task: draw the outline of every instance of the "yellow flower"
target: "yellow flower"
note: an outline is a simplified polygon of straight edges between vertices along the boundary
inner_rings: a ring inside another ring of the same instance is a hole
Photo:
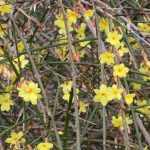
[[[120,35],[116,30],[112,32],[110,32],[108,33],[106,41],[114,46],[119,44],[122,37],[121,33]]]
[[[130,116],[126,116],[126,123],[128,124],[132,124],[133,122],[133,120],[128,117]]]
[[[23,41],[21,41],[17,43],[17,47],[19,52],[22,52],[24,50],[24,46],[22,42]]]
[[[72,85],[72,81],[64,81],[64,83],[59,86],[63,88],[63,92],[66,93],[71,91]]]
[[[135,94],[128,94],[126,95],[125,96],[125,100],[128,105],[132,104],[133,103],[133,99],[135,96]]]
[[[6,92],[10,92],[13,91],[14,87],[14,85],[12,84],[10,85],[8,85],[4,87]]]
[[[53,144],[48,142],[42,142],[44,143],[39,143],[37,146],[37,150],[49,150],[53,148]]]
[[[8,32],[6,30],[8,25],[6,24],[0,24],[0,36],[1,38]]]
[[[62,99],[68,102],[69,102],[70,95],[70,91],[66,91],[65,93],[64,91],[64,94],[62,98],[64,98]],[[76,93],[78,94],[79,90],[80,89],[76,89]],[[74,97],[73,100],[71,101],[74,101]],[[78,98],[78,97],[77,96],[77,98]]]
[[[141,84],[137,83],[132,83],[133,89],[138,90],[142,89],[141,88]]]
[[[80,46],[83,47],[88,46],[86,47],[90,48],[90,44],[89,46],[90,41],[86,41],[82,42],[79,42]],[[79,40],[85,39],[85,37],[78,37]]]
[[[64,98],[62,99],[68,102],[69,102],[70,94],[72,86],[72,81],[64,81],[64,83],[59,86],[63,88],[63,93],[64,93],[62,98]],[[77,94],[79,91],[77,88],[76,90]]]
[[[137,106],[139,106],[139,108],[137,108],[137,110],[147,115],[150,115],[150,105],[149,107],[148,102],[147,100],[143,100],[141,101],[137,101]],[[144,105],[148,105],[148,106],[144,106]],[[140,108],[140,106],[141,106],[141,107]]]
[[[128,37],[128,40],[131,44],[131,42],[135,42],[135,38],[131,37]]]
[[[18,134],[14,132],[11,133],[11,137],[6,139],[5,142],[11,144],[12,145],[16,145],[19,140],[21,140],[22,136],[23,136],[23,132],[20,131]]]
[[[106,63],[107,65],[114,64],[114,54],[106,51],[104,53],[99,56],[100,62],[102,64]]]
[[[12,5],[11,4],[7,4],[2,0],[0,2],[0,13],[2,16],[6,14],[4,13],[8,13],[12,12]]]
[[[139,71],[144,74],[149,74],[150,70],[150,68],[142,63],[140,65]],[[150,80],[150,75],[149,77],[147,76],[142,76],[143,80],[146,81]]]
[[[13,103],[14,102],[10,99],[11,95],[7,93],[8,94],[0,95],[0,99],[1,111],[9,111],[10,110],[10,106],[15,104]]]
[[[106,18],[107,19],[103,18],[102,18],[99,23],[99,29],[101,32],[104,31],[107,33],[111,32],[110,31],[109,26],[109,20]]]
[[[85,32],[86,24],[85,23],[81,23],[80,27],[76,29],[77,37],[85,37]]]
[[[98,102],[102,104],[102,106],[106,106],[109,101],[113,99],[112,92],[113,91],[109,90],[111,89],[106,86],[107,85],[101,84],[99,89],[95,89],[94,92],[95,90],[96,95],[95,95],[93,100],[95,101],[93,102]]]
[[[15,59],[14,60],[16,68],[19,70],[19,61],[20,60],[20,62],[21,68],[25,68],[25,67],[28,63],[29,62],[26,58],[25,60],[25,55],[21,55],[19,58],[19,59],[18,61],[18,58]]]
[[[85,20],[88,21],[89,20],[92,15],[93,17],[94,10],[89,9],[85,11],[84,14]]]
[[[34,105],[38,104],[37,103],[37,100],[42,97],[41,96],[40,94],[39,94],[41,90],[40,89],[39,87],[38,89],[38,84],[31,81],[30,82],[28,81],[23,81],[23,82],[20,87],[17,87],[17,88],[19,92],[19,96],[23,98],[24,101],[29,101]]]
[[[56,47],[55,51],[59,57],[63,60],[66,59],[66,56],[68,48],[66,45],[64,45],[60,47]]]
[[[63,100],[67,100],[65,101],[69,102],[70,94],[70,92],[66,92],[65,94],[64,92],[63,98],[62,96]]]
[[[78,52],[78,53],[81,59],[82,58],[84,57],[86,53],[85,49],[83,49]]]
[[[62,14],[56,15],[57,20],[53,23],[60,28],[59,30],[59,34],[63,34],[66,35],[65,23],[64,22],[63,15]],[[69,31],[73,31],[73,29],[71,25],[73,24],[70,22],[68,22],[69,27]]]
[[[29,62],[26,58],[25,60],[25,55],[21,55],[20,58],[21,68],[25,68],[25,67],[28,63]]]
[[[113,85],[111,88],[114,100],[115,99],[116,99],[120,100],[122,95],[121,95],[123,91],[124,90],[120,88],[116,88],[118,87],[114,84]]]
[[[126,45],[122,42],[117,45],[115,45],[115,49],[116,48],[119,55],[120,56],[122,56],[126,53],[128,53],[128,49],[123,45]]]
[[[77,13],[76,12],[69,9],[67,9],[68,20],[71,24],[74,23],[75,24],[77,20]]]
[[[113,73],[114,76],[117,76],[121,78],[124,77],[126,77],[126,75],[129,70],[128,68],[123,65],[125,64],[118,64],[120,65],[115,65],[113,68],[114,72]]]
[[[118,115],[118,117],[112,116],[112,121],[111,121],[115,128],[116,127],[120,127],[121,130],[124,130],[123,119],[121,115]],[[125,119],[126,119],[126,122],[128,125],[133,123],[132,119],[130,119],[127,115]]]
[[[86,112],[86,107],[89,105],[81,101],[80,102],[79,115],[82,111],[83,113]]]
[[[139,48],[139,47],[138,43],[136,43],[132,45],[133,50],[138,50]]]
[[[150,32],[150,25],[149,25],[145,23],[138,23],[138,25],[139,31],[146,32]]]
[[[113,123],[114,127],[118,127],[122,126],[122,117],[120,116],[118,116],[118,118],[114,116],[112,116],[112,125]]]
[[[88,46],[86,47],[91,48],[91,46],[87,44],[91,43],[89,42],[91,41],[84,41],[86,42],[81,42],[79,43],[81,47],[83,47]],[[80,38],[80,40],[81,40],[81,39]]]
[[[138,42],[137,44],[135,38],[131,37],[128,37],[128,41],[129,41],[133,49],[134,50],[140,49],[139,48]]]

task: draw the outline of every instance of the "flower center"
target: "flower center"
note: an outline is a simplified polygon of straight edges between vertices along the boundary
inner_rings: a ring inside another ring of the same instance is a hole
[[[105,96],[107,95],[104,93],[101,94],[103,98]]]
[[[121,72],[123,70],[119,69],[118,68],[118,72]]]
[[[4,103],[8,103],[8,102],[7,98],[5,101],[4,99]]]
[[[16,137],[13,138],[14,141],[18,141],[18,138]]]
[[[32,93],[32,89],[30,87],[27,91],[28,93]]]
[[[47,148],[46,144],[43,144],[44,149],[46,146]]]
[[[116,38],[114,37],[112,37],[112,40],[116,40]]]

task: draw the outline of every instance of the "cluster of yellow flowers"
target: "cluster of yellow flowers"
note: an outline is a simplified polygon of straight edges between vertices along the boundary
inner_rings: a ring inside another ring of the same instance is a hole
[[[67,9],[67,17],[69,28],[70,33],[72,30],[73,32],[73,26],[72,28],[73,24],[76,24],[77,20],[78,17],[79,19],[80,15],[78,13],[69,9]],[[59,27],[59,34],[63,34],[66,35],[65,23],[63,17],[62,13],[58,14],[60,15],[56,15],[56,19],[58,19],[54,22],[54,26],[55,25]]]
[[[19,92],[19,96],[22,98],[23,98],[24,101],[29,101],[34,105],[36,105],[38,100],[41,99],[40,88],[38,88],[38,84],[31,81],[30,82],[25,80],[24,81],[20,81],[20,83],[19,83],[17,88]],[[9,93],[5,94],[0,95],[0,99],[1,111],[8,111],[10,110],[10,106],[14,105],[14,103],[11,99],[11,94]],[[8,91],[12,90],[12,86],[7,87],[9,86],[6,87],[6,88]],[[7,89],[10,88],[10,90]]]
[[[90,17],[92,17],[94,12],[93,10],[89,9],[85,11],[83,15],[79,14],[77,11],[69,9],[67,9],[67,13],[66,11],[68,23],[70,32],[75,31],[76,33],[76,38],[79,40],[85,39],[86,38],[85,31],[86,27],[86,23],[83,22],[79,25],[77,25],[77,20],[81,18],[82,17],[84,17],[86,22],[89,21]],[[60,14],[56,15],[56,20],[53,24],[59,28],[59,31],[58,31],[61,36],[61,41],[65,42],[67,37],[66,34],[65,24],[64,22],[62,13],[58,13]],[[73,47],[74,57],[77,57],[78,54],[80,57],[84,57],[85,53],[85,49],[82,48],[86,47],[91,48],[90,44],[89,46],[90,41],[82,41],[84,42],[79,42],[80,47],[81,45],[81,50],[77,52],[75,47]],[[67,52],[68,50],[67,46],[60,46],[60,47],[55,49],[56,53],[58,54],[61,59],[65,59],[67,55],[68,58]],[[78,58],[77,59],[78,61]]]
[[[76,31],[77,35],[76,33],[76,38],[80,40],[85,39],[86,38],[85,31],[86,27],[86,23],[82,23],[78,26],[80,27],[77,27],[75,31]],[[84,15],[85,20],[88,22],[91,16],[92,18],[94,11],[95,10],[91,10],[89,9],[85,11],[83,17]],[[81,42],[79,43],[81,47],[85,47],[86,46],[90,48],[92,47],[89,45],[90,41],[83,41],[85,42]]]
[[[63,93],[63,98],[62,96],[63,100],[64,100],[68,102],[69,102],[70,94],[72,86],[72,81],[66,81],[62,84],[61,85],[60,87],[62,87]],[[79,115],[81,112],[85,113],[86,112],[86,108],[88,105],[88,104],[81,101],[79,103]],[[77,95],[78,93],[79,89],[75,89],[77,90]]]
[[[98,89],[94,89],[95,95],[93,99],[94,102],[99,103],[103,106],[105,106],[110,102],[114,100],[117,102],[123,98],[127,106],[131,104],[135,101],[137,106],[137,110],[149,116],[150,118],[150,107],[148,104],[148,100],[136,101],[135,100],[138,96],[134,93],[125,93],[125,91],[116,84],[109,86],[101,84]],[[106,35],[106,41],[108,45],[111,45],[116,51],[118,56],[122,58],[126,54],[130,51],[127,49],[125,42],[123,42],[123,35],[121,31],[119,26],[115,27],[114,23],[111,24],[113,30],[110,30],[110,24],[109,19],[105,18],[101,18],[99,22],[99,30]],[[94,13],[94,10],[88,9],[83,14],[79,14],[76,10],[67,9],[67,18],[69,27],[69,31],[73,33],[70,37],[72,41],[75,40],[71,37],[75,34],[75,39],[82,40],[86,38],[86,34],[85,33],[87,25]],[[6,86],[2,84],[6,92],[7,93],[0,94],[0,107],[1,111],[8,111],[16,104],[13,100],[12,94],[14,85],[13,84],[17,77],[9,62],[4,63],[6,64],[0,64],[0,73],[4,79],[10,80],[10,83]],[[27,102],[31,102],[32,105],[37,105],[39,100],[42,99],[41,93],[41,89],[39,88],[37,83],[23,79],[21,79],[17,87],[18,95],[23,101]],[[100,53],[99,59],[101,64],[112,65],[112,73],[114,78],[123,78],[127,77],[129,70],[121,60],[117,65],[115,59],[115,55],[110,47],[110,49],[106,50],[101,54]],[[21,40],[16,45],[11,47],[9,52],[13,54],[12,57],[13,57],[12,62],[14,66],[19,74],[21,73],[21,69],[25,68],[29,62],[25,55],[17,56],[17,50],[19,53],[24,51],[24,46]],[[10,137],[5,140],[6,143],[10,144],[10,148],[21,149],[23,144],[27,141],[23,138],[24,134],[23,132],[17,132],[19,133],[12,132]],[[56,14],[56,20],[53,24],[59,28],[58,32],[60,36],[60,42],[65,41],[67,37],[66,33],[65,24],[62,13]],[[63,93],[63,100],[69,102],[71,90],[72,90],[73,82],[69,80],[60,85],[62,89]],[[79,42],[79,46],[82,50],[78,52],[77,51],[75,46],[73,46],[72,51],[74,52],[74,56],[79,55],[80,57],[79,59],[84,56],[86,52],[84,47],[91,48],[90,44],[89,46],[90,41],[82,41],[84,42]],[[3,16],[7,13],[11,13],[14,7],[10,4],[6,4],[4,0],[0,0],[0,16]],[[113,115],[111,121],[114,127],[118,127],[122,130],[124,130],[123,119],[120,113],[117,117]],[[143,80],[146,81],[150,80],[150,78],[148,75],[150,71],[150,66],[143,62],[140,65],[139,71],[148,76],[142,76]],[[55,50],[61,59],[66,59],[67,54],[68,50],[68,46],[64,45]],[[47,141],[38,144],[34,149],[41,150],[49,150],[53,148],[53,144]],[[146,35],[150,32],[150,24],[138,23],[138,30]],[[8,29],[8,24],[0,24],[0,38],[4,38],[6,34]],[[79,100],[79,113],[85,113],[89,104]],[[139,46],[134,37],[130,36],[128,40],[134,50],[138,50]],[[0,48],[0,60],[5,59],[5,48]],[[133,90],[140,90],[142,85],[137,83],[132,83]],[[128,126],[133,123],[132,119],[128,115],[124,118]],[[57,134],[61,135],[64,133],[60,130]],[[84,22],[80,22],[80,18],[84,18]],[[79,91],[77,87],[77,95]]]
[[[94,97],[94,102],[97,102],[103,105],[104,106],[106,106],[108,102],[112,101],[113,99],[118,100],[120,100],[122,96],[123,89],[118,88],[114,83],[112,86],[113,87],[107,87],[106,85],[102,84],[99,89],[96,89],[94,90],[96,94]],[[69,102],[70,93],[72,86],[72,81],[65,81],[61,86],[63,89],[63,94],[64,92],[63,99],[68,102]],[[125,96],[125,100],[128,105],[133,103],[133,99],[135,96],[135,94],[126,94]],[[86,109],[85,108],[89,105],[81,101],[80,102],[80,106],[79,113],[84,112],[86,112]]]
[[[112,101],[113,99],[118,100],[120,100],[122,96],[123,89],[119,88],[118,88],[114,83],[112,87],[107,87],[106,85],[102,84],[101,84],[99,88],[100,89],[96,89],[94,90],[96,94],[93,99],[95,103],[96,102],[100,103],[102,106],[106,106],[108,102]],[[135,96],[135,94],[133,93],[131,94],[126,94],[125,96],[125,100],[128,105],[132,104],[133,103],[133,99]]]
[[[123,64],[117,64],[119,65],[114,65],[113,68],[113,75],[116,76],[120,77],[121,78],[126,77],[128,72],[129,72],[129,68],[125,67],[125,65]],[[114,54],[110,52],[104,51],[106,52],[102,53],[99,57],[101,65],[102,64],[106,63],[108,65],[114,64],[115,62],[114,58]]]
[[[105,33],[107,37],[106,41],[114,47],[119,57],[117,58],[124,56],[124,54],[128,53],[129,50],[125,47],[125,42],[121,41],[123,36],[119,26],[118,27],[114,27],[114,23],[113,22],[111,23],[112,29],[112,31],[110,31],[110,23],[108,19],[106,18],[101,18],[99,24],[99,29],[100,31]],[[132,104],[136,95],[133,93],[124,94],[123,93],[123,89],[119,89],[115,84],[111,87],[107,87],[106,85],[102,84],[101,84],[99,88],[94,90],[96,94],[93,99],[94,101],[100,103],[102,106],[106,106],[108,102],[112,101],[114,99],[120,100],[123,94],[125,100],[125,101],[128,105]],[[115,56],[113,52],[105,50],[101,55],[100,53],[99,59],[101,64],[112,65],[113,65],[113,76],[116,77],[123,78],[127,77],[127,73],[129,72],[129,68],[128,68],[122,63],[115,65]],[[150,80],[149,76],[150,68],[146,63],[141,63],[140,66],[139,71],[142,73],[147,75],[148,76],[142,76],[143,80],[146,81]],[[112,116],[112,122],[114,126],[114,127],[118,127],[122,130],[124,129],[123,124],[123,120],[121,115],[118,115],[118,117]],[[139,108],[137,110],[148,115],[150,114],[150,107],[148,106],[143,107],[139,107],[147,103],[146,99],[142,101],[137,101],[137,104]],[[138,23],[138,27],[139,31],[143,32],[145,35],[150,32],[150,25],[148,24]],[[139,45],[136,41],[136,39],[130,36],[129,38],[128,36],[128,40],[134,50],[138,50],[139,49]],[[132,83],[133,89],[136,90],[140,90],[141,88],[141,84],[136,83]],[[133,122],[127,115],[126,120],[126,121],[128,125],[132,123]],[[116,95],[113,94],[115,93]]]
[[[128,49],[125,47],[125,43],[124,42],[120,42],[120,41],[122,38],[122,34],[120,34],[117,30],[117,28],[115,28],[114,27],[114,23],[112,23],[112,28],[114,28],[114,30],[115,31],[110,32],[109,21],[106,17],[106,20],[105,18],[101,18],[99,24],[99,29],[102,33],[104,30],[107,35],[106,42],[107,42],[114,46],[116,49],[119,56],[122,56],[126,53],[128,53]],[[121,33],[121,31],[119,30],[120,28],[119,26],[118,29]]]
[[[7,138],[5,141],[5,142],[10,144],[10,148],[12,148],[16,150],[22,149],[22,145],[26,142],[26,140],[24,137],[23,139],[24,133],[21,131],[17,133],[16,132],[12,132],[11,135],[11,137]],[[39,150],[49,150],[53,148],[53,144],[47,141],[43,142],[42,142],[37,145],[36,149]]]
[[[101,84],[99,88],[100,89],[96,89],[94,90],[96,94],[93,99],[95,103],[96,102],[100,103],[102,106],[106,106],[108,102],[109,102],[114,99],[119,100],[121,99],[121,95],[123,91],[122,89],[118,88],[115,84],[111,87],[107,87],[106,85],[102,84]]]

